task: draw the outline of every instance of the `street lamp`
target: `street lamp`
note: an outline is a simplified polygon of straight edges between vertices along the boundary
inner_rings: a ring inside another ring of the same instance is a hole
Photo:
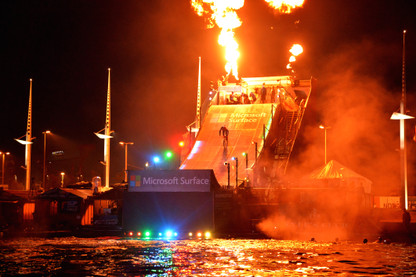
[[[165,154],[166,159],[168,159],[172,158],[173,154],[171,151],[167,151]]]
[[[128,176],[128,145],[132,145],[135,143],[131,142],[119,142],[119,144],[124,146],[125,156],[125,162],[124,169],[125,175],[124,179],[126,183],[127,182]]]
[[[232,157],[233,161],[234,159],[236,163],[236,189],[238,186],[238,157]]]
[[[408,119],[414,119],[414,117],[401,113],[394,112],[391,117],[390,119],[393,120],[400,120],[400,158],[401,162],[400,166],[401,172],[401,180],[402,186],[404,190],[404,207],[407,211],[408,209],[408,198],[407,177],[407,153],[405,139],[405,120]]]
[[[60,175],[61,173],[61,187],[64,187],[64,180],[65,172],[61,172]]]
[[[155,156],[153,157],[154,169],[157,169],[157,165],[160,161],[160,157],[159,156]]]
[[[230,186],[230,164],[227,162],[225,162],[224,165],[227,166],[227,173],[228,179],[227,188],[231,187]]]
[[[402,86],[400,106],[400,112],[394,112],[390,119],[393,120],[400,120],[400,163],[401,183],[403,190],[403,196],[402,205],[405,210],[408,210],[408,199],[407,176],[407,155],[405,135],[405,119],[411,119],[415,118],[406,114],[406,80],[405,75],[406,77],[405,66],[405,38],[406,30],[403,30],[402,68]]]
[[[172,151],[168,150],[164,152],[164,160],[166,164],[166,169],[169,169],[175,166],[174,162],[171,161],[174,155],[174,153]]]
[[[246,170],[248,167],[248,153],[244,152],[243,151],[242,156],[244,156],[245,158]]]
[[[10,155],[10,152],[0,152],[0,155],[2,155],[2,180],[1,184],[3,185],[4,183],[5,167],[5,157],[6,155]]]
[[[327,129],[328,129],[332,128],[327,126],[321,125],[320,124],[319,128],[324,130],[324,160],[326,166],[327,163]]]
[[[258,146],[257,142],[252,141],[252,145],[253,143],[255,147],[255,162],[257,163],[258,148]]]
[[[52,133],[48,130],[41,133],[44,135],[44,141],[43,164],[43,178],[42,185],[45,190],[46,190],[46,173],[47,175],[46,168],[46,147],[47,143],[46,142],[47,134],[48,134]]]

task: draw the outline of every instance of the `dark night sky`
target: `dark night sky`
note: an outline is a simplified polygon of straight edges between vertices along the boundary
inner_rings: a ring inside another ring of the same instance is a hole
[[[51,130],[56,136],[50,139],[51,148],[58,149],[61,143],[71,144],[77,155],[86,156],[85,175],[102,174],[102,166],[97,162],[102,159],[103,143],[92,133],[104,128],[107,81],[107,66],[112,68],[112,129],[116,132],[112,143],[112,175],[117,176],[122,172],[124,152],[118,141],[131,141],[136,144],[129,148],[129,164],[140,166],[156,152],[175,147],[189,124],[194,120],[198,71],[198,55],[203,57],[203,93],[208,92],[209,82],[223,75],[223,49],[217,44],[218,28],[206,29],[204,20],[193,12],[189,1],[173,1],[93,0],[88,1],[70,0],[45,0],[40,1],[5,1],[0,12],[1,36],[0,150],[11,152],[17,164],[24,161],[24,147],[13,140],[25,134],[29,88],[29,78],[33,78],[33,136],[37,137],[33,147],[33,161],[42,159],[42,131]],[[359,74],[383,80],[383,86],[397,95],[397,106],[392,106],[391,111],[396,110],[400,101],[402,29],[407,28],[407,88],[410,102],[416,88],[416,53],[416,22],[412,17],[411,0],[389,1],[354,0],[350,1],[306,0],[304,7],[289,15],[280,15],[271,10],[264,1],[248,0],[238,13],[244,23],[236,32],[241,54],[239,65],[240,76],[247,77],[289,74],[285,69],[289,56],[289,48],[294,43],[302,44],[305,51],[298,61],[298,75],[305,78],[316,77],[319,81],[319,87],[325,87],[331,79],[329,64],[339,71],[344,66],[341,59],[332,59],[345,51],[350,51],[350,61],[355,59]],[[318,124],[325,108],[318,93],[311,100],[314,115],[305,124]],[[411,111],[416,103],[409,102],[408,106]],[[362,51],[351,51],[361,46]],[[17,173],[23,176],[23,171]]]

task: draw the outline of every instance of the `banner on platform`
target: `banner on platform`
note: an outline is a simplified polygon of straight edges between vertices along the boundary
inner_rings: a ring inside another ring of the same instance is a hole
[[[143,170],[139,171],[129,171],[129,182],[128,191],[131,192],[210,192],[211,188],[211,178],[213,175],[212,170]]]

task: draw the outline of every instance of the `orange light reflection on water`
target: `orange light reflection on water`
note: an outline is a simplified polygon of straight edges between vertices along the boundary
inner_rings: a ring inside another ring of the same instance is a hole
[[[117,238],[82,238],[71,237],[51,239],[28,238],[0,241],[0,255],[2,259],[0,270],[0,276],[21,274],[36,275],[109,275],[170,276],[300,276],[332,276],[336,274],[351,275],[380,275],[399,276],[416,274],[416,263],[414,259],[416,245],[351,242],[328,242],[258,239],[171,240],[167,241],[151,240],[136,240]]]

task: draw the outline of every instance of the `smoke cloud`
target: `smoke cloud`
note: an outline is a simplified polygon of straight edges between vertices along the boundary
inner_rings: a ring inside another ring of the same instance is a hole
[[[295,152],[290,162],[287,177],[289,182],[301,187],[307,187],[305,175],[324,165],[324,130],[317,128],[321,124],[330,127],[327,131],[327,161],[334,160],[372,181],[372,194],[385,196],[401,194],[400,178],[399,133],[399,122],[390,120],[391,113],[398,110],[400,102],[400,66],[396,76],[388,76],[387,65],[390,61],[392,51],[397,51],[393,46],[381,46],[367,40],[354,45],[348,45],[327,59],[318,73],[318,88],[313,91],[295,147]],[[362,219],[364,199],[342,198],[342,187],[339,195],[327,195],[323,198],[317,190],[312,196],[313,203],[307,203],[306,196],[301,204],[289,205],[289,210],[281,209],[258,225],[261,230],[272,237],[287,239],[304,239],[318,236],[322,239],[346,238],[352,236],[347,232]],[[412,149],[413,126],[408,122],[407,140]],[[413,172],[414,158],[408,154],[409,172]],[[391,82],[398,79],[399,82],[391,89]],[[400,49],[397,56],[400,62]],[[309,205],[310,210],[303,210]],[[372,226],[368,220],[367,225]]]

